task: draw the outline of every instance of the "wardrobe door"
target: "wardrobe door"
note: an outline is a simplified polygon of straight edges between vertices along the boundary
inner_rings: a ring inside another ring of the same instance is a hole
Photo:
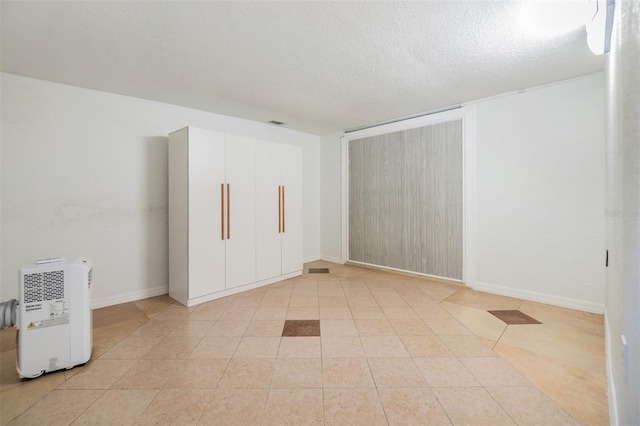
[[[350,141],[349,146],[349,259],[361,262],[458,280],[462,280],[462,119],[443,123]]]
[[[302,169],[302,158],[301,149],[297,147],[266,142],[259,142],[256,147],[256,223],[257,281],[293,272],[302,270]]]
[[[281,237],[282,233],[281,213],[282,207],[280,203],[282,191],[281,178],[281,145],[262,141],[256,144],[256,248],[257,262],[256,266],[257,280],[262,280],[282,275]]]
[[[224,212],[226,216],[225,224],[226,250],[226,288],[232,288],[256,281],[256,226],[255,215],[256,209],[255,194],[255,147],[256,143],[254,139],[227,134],[225,146],[226,172],[226,182],[224,190],[226,201]]]
[[[282,172],[281,179],[282,191],[281,198],[283,207],[281,212],[282,218],[282,275],[296,271],[301,271],[303,267],[303,200],[302,148],[282,144],[281,148]]]
[[[190,299],[225,290],[225,243],[222,230],[223,208],[221,198],[223,194],[221,186],[225,181],[225,137],[222,133],[188,127],[188,165],[189,171],[188,194],[188,262],[189,266],[188,279],[188,298]]]

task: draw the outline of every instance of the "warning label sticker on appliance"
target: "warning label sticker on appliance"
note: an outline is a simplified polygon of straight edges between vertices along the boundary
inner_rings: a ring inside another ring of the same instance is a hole
[[[30,322],[27,327],[29,330],[38,329],[48,327],[52,327],[54,326],[68,324],[70,318],[66,317],[57,318],[48,320],[34,321]]]
[[[61,325],[69,324],[69,300],[67,299],[52,300],[48,304],[48,318],[30,321],[27,327],[28,330],[32,330]]]

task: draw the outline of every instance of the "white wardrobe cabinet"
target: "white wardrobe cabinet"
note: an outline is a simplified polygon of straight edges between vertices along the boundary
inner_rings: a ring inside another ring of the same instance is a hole
[[[186,127],[170,134],[169,143],[169,293],[171,297],[189,306],[302,274],[302,242],[301,149],[244,137],[191,127]],[[281,192],[273,206],[264,203],[263,182],[278,182],[275,189],[284,187],[289,174],[297,180]],[[266,250],[267,233],[262,230],[268,220],[275,223],[279,244],[271,240]],[[282,168],[271,167],[270,159],[287,160],[287,168],[296,172],[284,172]],[[257,272],[266,267],[269,271],[268,276]]]

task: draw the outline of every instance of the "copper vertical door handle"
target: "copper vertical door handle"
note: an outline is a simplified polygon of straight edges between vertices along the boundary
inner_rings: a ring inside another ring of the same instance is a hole
[[[286,211],[285,194],[285,187],[283,184],[282,189],[282,231],[284,234],[285,230],[286,220],[285,215]]]
[[[278,233],[281,233],[281,186],[278,186]]]
[[[221,194],[220,198],[221,212],[221,240],[224,240],[224,189],[224,183],[221,183],[221,190],[220,194]]]
[[[231,184],[227,183],[227,239],[230,239],[230,185]]]

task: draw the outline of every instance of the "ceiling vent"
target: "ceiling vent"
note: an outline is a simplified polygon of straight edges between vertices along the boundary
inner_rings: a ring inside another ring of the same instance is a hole
[[[271,120],[266,123],[278,126],[284,125],[286,123],[279,121],[275,120]]]

